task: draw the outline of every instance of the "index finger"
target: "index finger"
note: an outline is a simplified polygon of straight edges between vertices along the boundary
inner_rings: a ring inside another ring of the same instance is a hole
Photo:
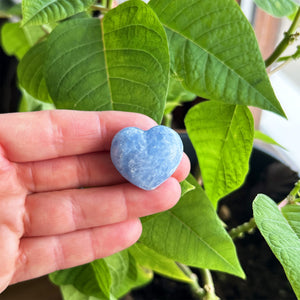
[[[155,121],[144,115],[136,113],[113,111],[94,112],[63,110],[44,111],[23,113],[13,113],[0,115],[0,148],[8,160],[15,162],[24,162],[50,159],[65,156],[76,155],[99,151],[109,151],[112,139],[115,134],[124,127],[133,126],[141,129],[146,130],[156,125]]]

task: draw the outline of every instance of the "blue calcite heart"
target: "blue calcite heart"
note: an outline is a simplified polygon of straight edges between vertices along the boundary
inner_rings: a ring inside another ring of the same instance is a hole
[[[113,139],[111,147],[111,158],[113,163],[122,176],[135,185],[145,190],[151,190],[156,188],[172,175],[180,163],[183,153],[183,147],[181,139],[175,131],[165,126],[156,126],[147,131],[144,131],[135,127],[127,127],[118,132]]]

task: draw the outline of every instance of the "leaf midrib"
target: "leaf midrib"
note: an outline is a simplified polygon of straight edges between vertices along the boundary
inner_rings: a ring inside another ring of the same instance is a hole
[[[164,26],[165,27],[171,31],[172,31],[185,39],[189,41],[197,47],[203,50],[204,51],[213,58],[224,66],[231,72],[237,76],[241,81],[246,82],[247,85],[253,90],[267,101],[267,102],[275,111],[280,112],[263,94],[252,86],[249,82],[233,69],[229,66],[226,64],[211,52],[207,49],[198,44],[193,40],[187,36],[182,33],[179,32],[173,28],[165,24],[165,22],[162,22]]]
[[[202,239],[202,237],[191,227],[180,219],[175,213],[170,210],[169,209],[166,213],[170,214],[172,216],[170,217],[176,218],[179,222],[196,236],[204,245],[214,253],[216,254],[216,256],[221,258],[221,260],[231,267],[232,267],[232,270],[239,271],[240,274],[240,270],[239,270],[222,256],[218,252]],[[144,222],[150,221],[154,221],[155,223],[155,217],[150,219],[145,221]]]
[[[103,47],[104,63],[107,77],[107,81],[109,93],[109,97],[111,104],[112,109],[114,109],[113,104],[112,91],[111,89],[110,78],[108,66],[107,59],[106,49],[106,45],[104,35],[105,35],[104,30],[104,26],[103,21],[105,19],[102,19],[101,21],[100,19],[101,34],[103,43]]]
[[[23,25],[29,22],[33,19],[42,11],[47,7],[50,6],[56,2],[58,2],[58,0],[52,0],[52,1],[48,3],[43,6],[38,10],[36,12],[33,16],[32,14],[32,17],[27,20],[25,20],[27,21],[23,23]]]
[[[235,266],[233,265],[227,260],[210,245],[202,239],[200,235],[191,227],[187,224],[182,221],[173,211],[169,210],[168,212],[171,216],[175,218],[185,227],[189,230],[196,235],[196,236],[203,244],[220,258],[221,258],[221,260],[225,262],[225,263],[233,268],[233,270],[237,270]]]
[[[233,119],[237,109],[237,105],[236,104],[231,115],[231,117],[230,122],[225,135],[225,138],[222,144],[220,151],[221,154],[222,152],[222,155],[218,161],[218,165],[217,165],[215,174],[217,174],[220,168],[220,165],[223,161],[222,157],[223,159],[225,145],[226,145],[228,141],[229,135],[230,134],[233,122]],[[218,179],[218,177],[216,176],[214,176],[214,180],[212,185],[213,187],[215,186]],[[214,191],[213,195],[217,194],[215,191],[214,187],[213,190]],[[212,200],[216,200],[215,199],[212,199]],[[220,199],[216,199],[217,200],[219,200]],[[224,176],[225,178],[225,173]],[[218,187],[218,184],[217,185]]]

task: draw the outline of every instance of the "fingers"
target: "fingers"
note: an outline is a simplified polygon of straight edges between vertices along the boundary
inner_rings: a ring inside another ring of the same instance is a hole
[[[146,130],[157,124],[151,119],[141,114],[134,113],[113,111],[95,112],[73,111],[59,110],[22,113],[5,114],[1,116],[0,129],[0,140],[6,156],[10,161],[17,162],[21,162],[51,159],[62,156],[76,155],[85,153],[109,150],[112,138],[121,129],[128,126],[134,126]]]
[[[68,268],[87,263],[100,258],[111,255],[124,249],[135,243],[138,239],[141,233],[141,225],[138,219],[133,219],[128,221],[103,227],[88,229],[57,236],[30,238],[25,238],[21,240],[19,258],[16,265],[16,271],[10,284],[41,276],[52,272],[56,270]]]
[[[176,178],[179,182],[183,181],[188,175],[190,171],[191,166],[190,161],[188,157],[184,152],[183,155],[183,156],[181,161],[175,172],[173,173],[172,177]]]
[[[125,182],[125,180],[114,167],[111,161],[109,152],[98,152],[96,153],[92,153],[74,156],[71,156],[48,160],[17,164],[17,167],[20,180],[30,192],[39,192],[50,191],[83,187],[100,186],[110,185]]]
[[[17,164],[16,165],[20,180],[30,192],[39,192],[50,191],[83,187],[104,186],[118,184],[126,181],[119,173],[113,165],[111,161],[109,152],[98,152],[74,156],[64,157],[50,160]],[[181,162],[174,174],[171,176],[180,181],[184,180],[190,171],[190,162],[186,155],[184,154]]]
[[[168,209],[175,205],[179,199],[181,193],[180,186],[177,180],[173,178],[169,178],[166,182],[156,189],[152,191],[145,191],[130,184],[124,184],[106,187],[75,190],[67,190],[59,192],[54,192],[34,194],[27,197],[26,204],[26,213],[24,218],[25,236],[32,236],[56,235],[83,229],[95,227],[122,222],[126,220],[140,217],[160,212]]]

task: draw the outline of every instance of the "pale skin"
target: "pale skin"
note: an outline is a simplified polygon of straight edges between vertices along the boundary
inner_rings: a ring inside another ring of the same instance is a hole
[[[119,174],[111,163],[109,153],[111,141],[114,135],[124,127],[133,126],[146,130],[156,125],[153,120],[143,115],[123,112],[87,112],[55,110],[41,112],[0,114],[0,293],[11,284],[41,276],[57,270],[80,265],[125,249],[137,241],[142,231],[140,217],[164,211],[174,206],[180,198],[180,182],[188,175],[190,167],[188,158],[184,155],[179,166],[173,175],[154,191],[144,191],[127,182]],[[80,187],[90,187],[85,190]]]

